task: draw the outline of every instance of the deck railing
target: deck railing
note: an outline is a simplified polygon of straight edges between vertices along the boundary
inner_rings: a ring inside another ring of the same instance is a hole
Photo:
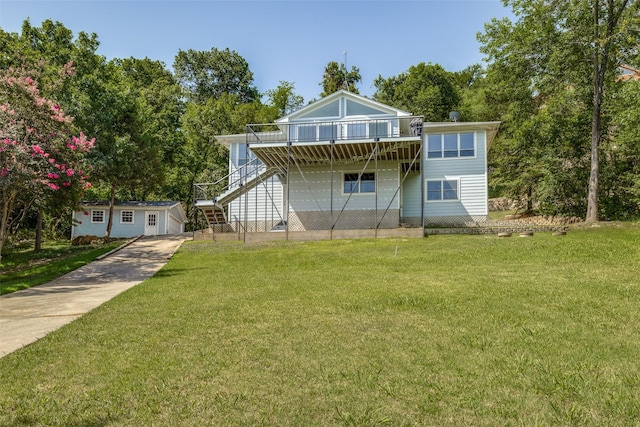
[[[355,140],[378,140],[390,138],[414,138],[421,137],[422,133],[423,118],[418,116],[410,116],[379,119],[301,122],[280,124],[250,124],[246,126],[246,142],[250,144],[263,143],[310,142],[321,142]]]
[[[240,167],[234,170],[229,174],[215,182],[203,183],[198,183],[194,184],[194,201],[216,201],[219,196],[232,189],[243,186],[250,179],[258,175],[264,169],[264,165],[257,159],[252,159]]]

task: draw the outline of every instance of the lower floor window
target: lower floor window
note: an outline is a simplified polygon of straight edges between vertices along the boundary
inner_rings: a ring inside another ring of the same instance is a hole
[[[343,190],[345,194],[356,193],[375,193],[376,190],[375,185],[375,173],[362,173],[361,175],[358,173],[344,173],[344,183]]]
[[[459,182],[458,180],[434,180],[432,181],[427,181],[427,201],[452,200],[459,200],[459,190],[458,186]]]

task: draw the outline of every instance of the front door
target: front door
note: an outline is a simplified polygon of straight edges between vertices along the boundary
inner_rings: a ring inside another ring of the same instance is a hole
[[[146,211],[145,214],[145,224],[144,235],[157,235],[159,216],[159,212],[155,211]]]

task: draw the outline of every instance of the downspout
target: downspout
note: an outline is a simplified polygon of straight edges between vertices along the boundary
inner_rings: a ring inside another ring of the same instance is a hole
[[[240,183],[241,186],[245,186],[244,190],[244,222],[243,239],[243,243],[246,243],[246,237],[248,222],[248,191],[246,187],[248,180],[249,162],[248,149],[249,143],[247,138],[245,145],[245,159],[244,182],[241,176]]]
[[[193,215],[192,236],[192,240],[195,240],[195,233],[197,217],[196,196],[196,187],[194,183],[193,188]]]
[[[330,222],[329,226],[330,230],[330,240],[332,240],[333,234],[333,211],[334,175],[334,145],[335,141],[333,138],[330,142]]]
[[[289,238],[289,228],[290,198],[289,200],[290,194],[290,171],[291,149],[292,141],[288,141],[287,146],[287,154],[288,152],[287,161],[287,177],[286,181],[287,185],[286,200],[286,206],[287,210],[286,215],[286,225],[285,229],[286,231],[285,238],[288,242]]]
[[[425,156],[425,136],[424,132],[421,136],[421,145],[420,166],[420,170],[421,186],[420,184],[421,192],[421,217],[423,237],[425,236],[425,174],[424,168],[426,167],[424,155]]]
[[[375,148],[376,152],[375,163],[375,216],[375,224],[374,235],[376,239],[378,236],[378,193],[379,189],[378,182],[378,176],[379,172],[378,167],[378,156],[379,150],[378,152],[379,145],[378,138],[376,138],[376,143]]]

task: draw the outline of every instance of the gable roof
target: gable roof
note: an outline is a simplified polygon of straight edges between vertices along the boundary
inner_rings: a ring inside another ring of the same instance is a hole
[[[275,121],[277,123],[287,123],[293,121],[303,121],[307,119],[310,121],[319,118],[335,117],[333,118],[357,115],[378,116],[392,116],[396,117],[407,116],[412,116],[408,112],[397,109],[376,101],[345,90],[340,90]],[[350,114],[349,109],[345,107],[350,105],[358,114]]]

